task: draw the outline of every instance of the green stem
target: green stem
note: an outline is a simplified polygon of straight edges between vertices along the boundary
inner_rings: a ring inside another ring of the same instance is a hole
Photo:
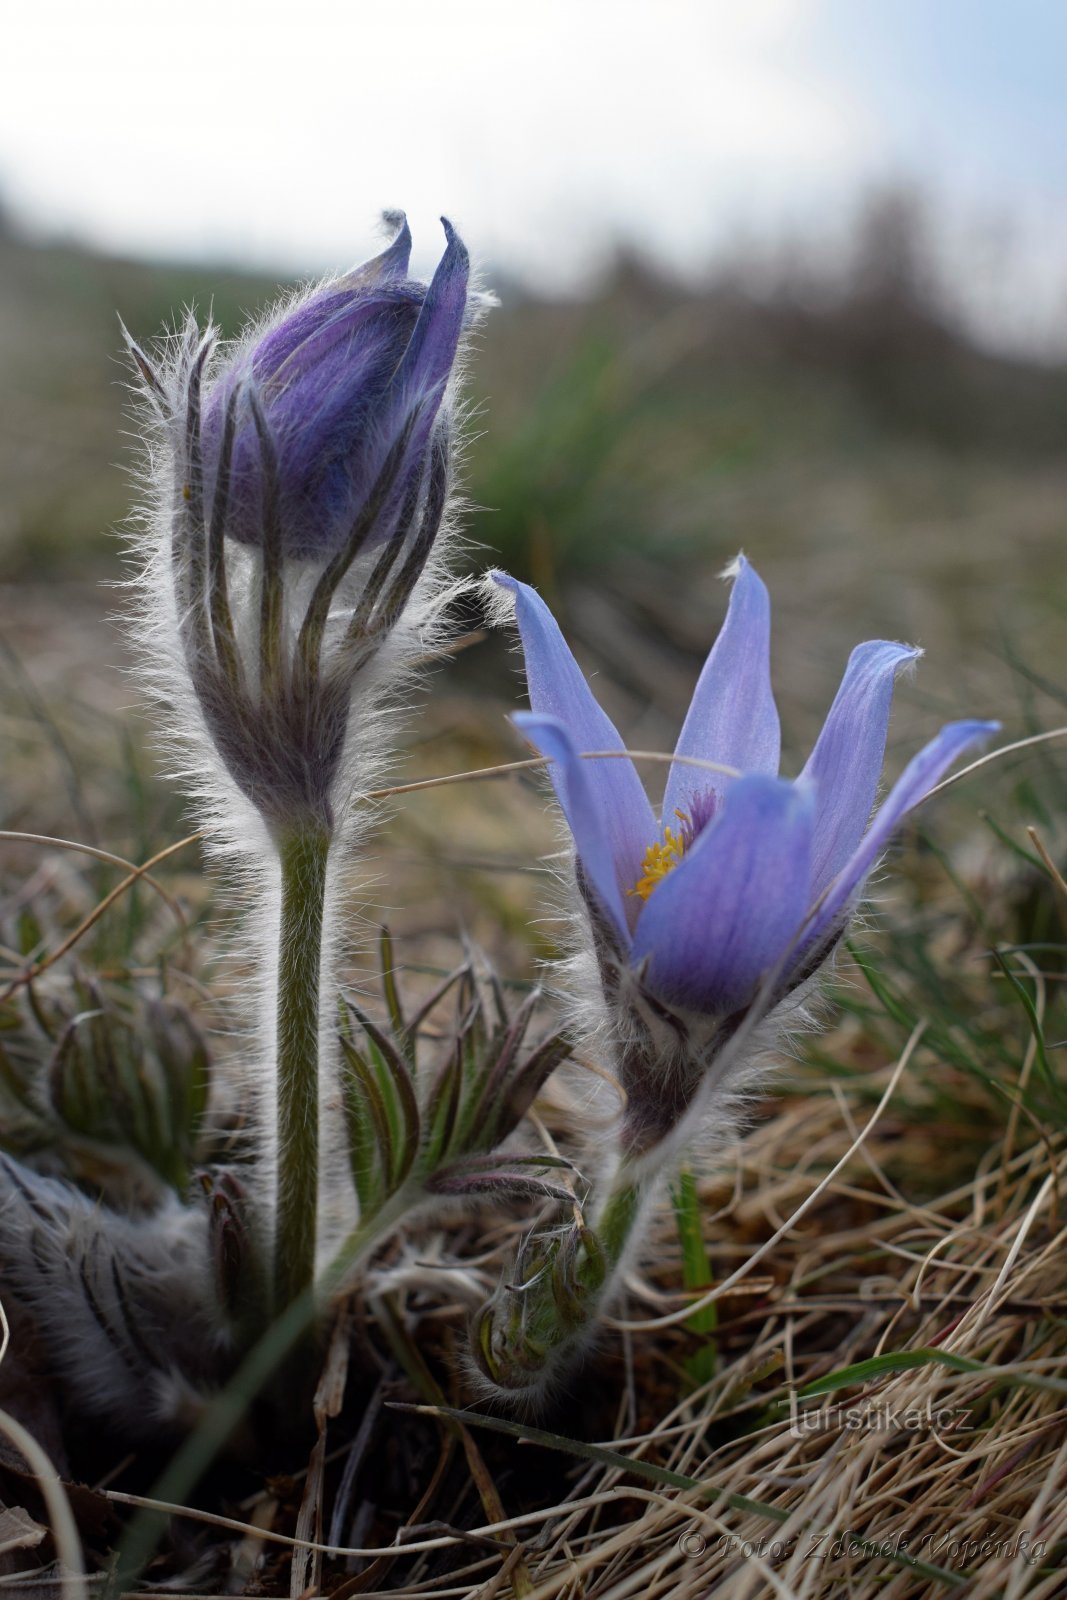
[[[326,881],[330,834],[323,826],[310,823],[279,840],[282,896],[277,979],[277,1158],[276,1227],[274,1250],[274,1301],[276,1314],[311,1288],[314,1277],[318,1199],[319,1082],[320,1055],[320,989]]]

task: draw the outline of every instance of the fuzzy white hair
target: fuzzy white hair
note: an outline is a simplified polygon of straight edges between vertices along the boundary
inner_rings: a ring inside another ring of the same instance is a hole
[[[202,333],[193,314],[149,356],[126,336],[141,381],[134,386],[142,447],[138,474],[143,494],[127,533],[133,566],[126,617],[139,655],[137,682],[155,704],[154,730],[170,771],[191,799],[209,859],[224,875],[241,916],[232,955],[245,973],[251,964],[258,977],[245,987],[248,1048],[228,1064],[251,1122],[256,1158],[251,1200],[268,1234],[278,1158],[274,1140],[276,1028],[273,982],[281,934],[280,867],[269,820],[227,763],[206,717],[196,681],[209,664],[196,658],[205,641],[186,626],[179,598],[183,579],[173,542],[173,521],[184,482],[184,434],[192,381],[210,391],[230,364],[245,361],[258,343],[328,285],[325,279],[283,299],[227,347],[211,325]],[[345,894],[345,875],[356,852],[386,808],[372,792],[384,784],[420,679],[439,656],[450,633],[449,609],[469,584],[449,573],[462,503],[454,480],[462,456],[465,404],[456,396],[464,375],[470,332],[490,297],[475,290],[469,298],[473,311],[445,394],[454,438],[438,530],[418,578],[399,612],[359,660],[345,668],[343,744],[329,786],[333,833],[327,876],[321,971],[320,1160],[324,1249],[351,1225],[351,1185],[340,1130],[333,1019],[335,996],[330,980],[340,949],[368,930],[365,914]],[[258,552],[227,538],[225,556],[228,597],[240,666],[252,685],[257,681],[257,620],[262,563]],[[334,594],[322,637],[322,659],[337,658],[379,552],[371,550],[358,555]],[[291,659],[322,563],[286,560],[281,646]],[[311,708],[311,717],[326,714],[321,700]]]
[[[108,1418],[123,1434],[142,1435],[161,1425],[182,1426],[203,1407],[228,1347],[212,1281],[206,1209],[183,1206],[173,1199],[149,1217],[133,1218],[103,1209],[69,1184],[40,1175],[0,1153],[3,1193],[0,1203],[0,1265],[6,1290],[23,1306],[42,1335],[57,1374],[85,1412]]]

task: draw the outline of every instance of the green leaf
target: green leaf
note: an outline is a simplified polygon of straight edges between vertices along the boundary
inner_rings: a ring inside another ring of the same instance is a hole
[[[1001,1371],[977,1360],[933,1347],[922,1347],[914,1350],[883,1353],[835,1371],[812,1381],[795,1392],[800,1399],[832,1392],[841,1388],[860,1385],[884,1375],[931,1365],[940,1365],[959,1373],[987,1376],[990,1382],[1012,1386],[1030,1387],[1067,1396],[1067,1381],[1022,1371]],[[782,1406],[789,1404],[788,1400],[778,1399],[773,1405]]]
[[[406,1032],[410,1040],[410,1046],[413,1060],[417,1047],[419,1030],[429,1015],[468,969],[463,965],[453,970],[423,1004],[418,1009],[407,1024]]]
[[[1034,1001],[1026,987],[1017,974],[1010,968],[999,949],[994,949],[993,955],[1001,971],[1009,982],[1024,1008],[1035,1043],[1037,1060],[1041,1075],[1054,1101],[1058,1102],[1061,1096],[1061,1089],[1048,1058],[1041,1021]]]
[[[887,981],[883,979],[872,959],[862,954],[852,941],[846,941],[849,953],[866,980],[869,986],[886,1013],[902,1026],[910,1030],[914,1025],[915,1019],[903,1003],[893,992]]]
[[[398,1187],[412,1167],[420,1142],[420,1116],[414,1083],[408,1066],[400,1052],[384,1032],[349,998],[346,1002],[369,1040],[371,1060],[376,1069],[383,1103],[390,1121],[392,1153],[389,1166],[392,1188]]]
[[[427,1172],[432,1172],[451,1149],[462,1087],[463,1063],[458,1048],[440,1071],[431,1094],[425,1115],[426,1141],[422,1165]]]
[[[1040,857],[1025,848],[987,812],[981,811],[978,816],[990,829],[1001,843],[1005,845],[1017,858],[1046,877],[1047,871]]]
[[[495,1105],[487,1108],[486,1125],[486,1139],[495,1144],[500,1142],[520,1121],[553,1071],[570,1053],[570,1043],[564,1032],[560,1030],[543,1041],[503,1086]]]
[[[392,1136],[389,1121],[374,1072],[350,1039],[342,1035],[340,1040],[343,1056],[349,1068],[348,1074],[342,1074],[342,1089],[344,1094],[348,1128],[350,1162],[362,1213],[369,1216],[379,1208],[387,1193],[387,1176],[392,1166]]]
[[[699,1293],[710,1288],[715,1278],[707,1254],[702,1231],[700,1203],[692,1170],[687,1166],[681,1169],[671,1197],[682,1256],[683,1283],[687,1291]],[[713,1336],[718,1326],[717,1304],[713,1302],[685,1319],[685,1326],[703,1340],[697,1351],[685,1360],[685,1369],[695,1387],[700,1387],[714,1376],[717,1363],[717,1344]]]
[[[416,1066],[413,1047],[405,1020],[397,980],[392,937],[387,927],[380,928],[379,949],[382,989],[394,1036],[412,1071]]]

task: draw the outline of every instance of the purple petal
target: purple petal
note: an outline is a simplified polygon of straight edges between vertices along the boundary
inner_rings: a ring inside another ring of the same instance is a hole
[[[436,410],[455,359],[466,312],[469,275],[469,256],[465,246],[447,219],[442,219],[447,241],[446,248],[427,290],[417,322],[395,376],[393,386],[399,395],[431,398],[436,392],[436,401],[429,399],[430,421]]]
[[[387,287],[353,295],[310,333],[280,362],[266,370],[257,351],[253,366],[256,377],[265,382],[274,424],[296,441],[339,447],[335,429],[349,437],[385,392],[419,315],[416,293]]]
[[[641,910],[634,939],[634,960],[648,958],[647,981],[653,992],[667,1000],[707,1013],[733,1013],[751,1002],[762,978],[784,957],[810,905],[810,861],[814,800],[809,786],[753,774],[729,783],[719,817],[698,839],[676,868],[661,881]]]
[[[418,461],[424,454],[454,366],[466,316],[470,267],[467,249],[447,219],[442,218],[447,244],[424,297],[414,328],[392,375],[375,424],[380,443],[380,455],[374,462],[374,477],[404,426],[413,425],[400,472],[401,485],[405,478],[407,462]],[[387,524],[394,505],[387,506],[383,521]],[[402,497],[402,487],[394,498],[397,503]]]
[[[400,211],[385,214],[383,221],[394,226],[396,231],[387,248],[378,255],[363,263],[346,275],[344,282],[361,286],[384,281],[403,281],[408,275],[412,241],[406,214]]]
[[[388,376],[403,354],[403,347],[416,322],[422,297],[419,286],[408,285],[399,298],[392,293],[395,287],[406,283],[412,240],[404,213],[395,213],[400,226],[386,250],[313,294],[264,337],[254,352],[256,376],[262,380],[274,375],[289,357],[301,349],[300,370],[304,370],[320,360],[325,348],[307,344],[317,335],[329,333],[331,342],[340,341],[351,348],[353,335],[359,335],[360,321],[386,319],[392,339],[400,343],[387,370]],[[390,295],[397,303],[395,310]]]
[[[816,897],[841,870],[860,842],[869,821],[883,765],[895,675],[904,664],[917,658],[921,652],[911,647],[884,641],[871,641],[854,648],[843,679],[802,777],[811,777],[817,792],[812,864],[812,890]]]
[[[780,754],[780,725],[769,678],[770,613],[767,589],[742,555],[731,594],[726,619],[702,671],[674,754],[718,762],[742,772],[777,774]],[[721,800],[730,779],[676,762],[670,768],[663,805],[663,822],[670,823],[676,810],[687,814],[693,798],[710,789]]]
[[[332,550],[345,539],[353,518],[378,472],[385,453],[376,422],[387,406],[384,396],[418,319],[421,292],[417,286],[382,284],[375,288],[324,291],[303,304],[261,340],[249,358],[233,368],[207,398],[202,431],[207,489],[212,492],[225,408],[233,385],[251,370],[260,383],[263,402],[278,447],[283,523],[287,556],[302,557]],[[262,537],[260,457],[253,428],[239,425],[233,453],[231,510],[227,532],[246,543],[258,544]]]
[[[949,724],[912,759],[878,811],[862,841],[834,882],[805,935],[805,943],[809,948],[830,932],[849,903],[858,895],[867,876],[904,816],[923,800],[961,754],[976,741],[998,731],[1000,723],[968,720]]]
[[[577,853],[590,883],[628,948],[629,936],[625,892],[637,876],[633,872],[628,878],[620,875],[613,836],[618,822],[606,784],[595,785],[593,775],[595,768],[630,767],[630,762],[592,762],[583,760],[566,727],[557,717],[519,712],[511,718],[527,740],[551,761],[549,772],[558,799],[573,836]],[[650,840],[654,837],[655,825],[649,808]]]
[[[559,719],[577,751],[625,751],[625,746],[611,720],[598,705],[553,616],[536,591],[500,572],[493,572],[493,580],[515,596],[516,618],[522,642],[531,707],[537,715]],[[659,838],[659,828],[637,772],[628,758],[584,762],[588,787],[610,847],[616,878],[625,891],[635,884],[648,847]],[[632,902],[622,925],[636,916],[636,902]]]
[[[295,306],[280,323],[266,332],[251,354],[251,367],[257,380],[273,389],[278,400],[285,403],[291,385],[304,379],[339,347],[343,358],[365,338],[368,329],[383,347],[384,370],[378,386],[382,388],[401,356],[418,317],[421,295],[418,285],[385,283],[376,286],[354,285],[350,279],[329,284]],[[313,399],[322,395],[321,388],[313,392]],[[292,406],[299,413],[299,399]]]
[[[446,222],[447,246],[429,287],[407,280],[410,237],[403,217],[395,237],[380,256],[306,298],[267,330],[251,351],[245,351],[207,398],[202,422],[206,491],[212,493],[225,409],[233,384],[252,372],[260,386],[265,410],[278,448],[281,513],[286,555],[298,559],[332,555],[343,547],[402,430],[411,427],[392,491],[379,511],[370,540],[372,545],[390,537],[413,475],[424,471],[430,437],[442,406],[466,315],[469,264],[465,247]],[[251,427],[239,426],[233,450],[231,503],[226,532],[250,545],[261,542],[263,517],[258,446]]]

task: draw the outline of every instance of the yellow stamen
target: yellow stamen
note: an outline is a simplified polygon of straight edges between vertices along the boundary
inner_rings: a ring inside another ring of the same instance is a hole
[[[655,842],[648,847],[642,865],[642,875],[628,894],[647,901],[659,882],[678,865],[684,854],[686,846],[686,830],[689,824],[689,817],[676,809],[675,814],[683,826],[676,835],[669,826],[664,826],[664,842]]]

